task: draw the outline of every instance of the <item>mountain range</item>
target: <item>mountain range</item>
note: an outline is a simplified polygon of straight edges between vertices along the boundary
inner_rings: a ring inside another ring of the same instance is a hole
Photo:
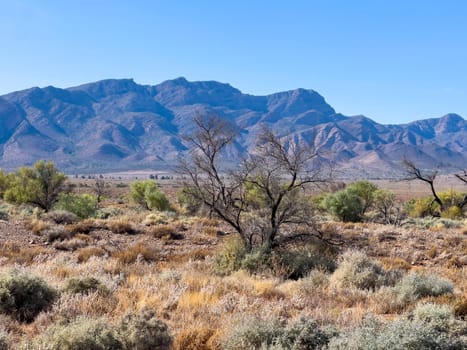
[[[245,94],[230,85],[213,81],[190,82],[182,77],[155,85],[140,85],[129,79],[110,79],[65,89],[53,87],[33,88],[0,96],[0,168],[8,170],[33,163],[39,159],[53,160],[58,167],[68,172],[99,172],[135,169],[164,169],[173,164],[179,155],[188,150],[181,136],[190,132],[193,127],[192,118],[198,113],[206,115],[215,114],[234,123],[240,132],[232,159],[254,146],[256,133],[264,123],[282,136],[293,137],[295,141],[319,148],[324,156],[333,160],[344,173],[374,176],[391,176],[398,171],[402,158],[408,158],[427,168],[439,167],[447,171],[467,168],[467,121],[457,114],[448,114],[439,118],[426,119],[400,125],[383,125],[363,116],[346,116],[335,111],[320,94],[313,90],[299,89],[260,96]]]

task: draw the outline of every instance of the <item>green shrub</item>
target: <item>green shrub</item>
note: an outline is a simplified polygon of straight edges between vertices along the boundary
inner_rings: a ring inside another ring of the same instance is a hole
[[[348,185],[345,190],[352,193],[356,194],[359,198],[362,206],[360,214],[363,217],[369,208],[370,209],[372,207],[375,201],[375,194],[378,189],[378,187],[370,182],[366,180],[362,180]]]
[[[156,182],[152,180],[147,180],[145,181],[136,181],[131,184],[130,191],[130,197],[135,203],[139,204],[148,210],[153,210],[166,211],[170,209],[170,204],[164,193],[160,191],[158,187]]]
[[[119,333],[124,345],[124,349],[131,350],[166,350],[171,349],[172,343],[172,337],[169,332],[166,324],[156,318],[155,313],[147,310],[144,310],[135,315],[133,314],[126,315],[123,319],[119,328]]]
[[[85,218],[93,217],[96,215],[98,202],[96,197],[92,195],[88,194],[74,194],[71,193],[67,194],[61,194],[54,208],[60,210],[64,210],[73,213],[80,218],[84,219]]]
[[[364,207],[362,201],[359,196],[355,192],[351,190],[346,189],[327,195],[324,199],[323,206],[328,212],[336,217],[340,220],[346,222],[358,222],[362,220],[362,212]]]
[[[20,321],[25,322],[32,322],[35,316],[39,313],[51,305],[56,297],[56,291],[45,283],[42,279],[13,271],[13,272],[0,275],[0,312],[8,314]]]
[[[331,276],[330,281],[331,285],[340,288],[349,288],[353,287],[361,289],[375,289],[375,288],[394,283],[398,275],[393,272],[385,271],[379,264],[371,261],[366,254],[360,251],[348,250],[341,257],[337,268]]]
[[[200,208],[200,202],[196,195],[196,190],[193,188],[185,186],[185,187],[180,190],[177,194],[177,200],[179,205],[185,210],[187,214],[195,214]]]
[[[102,320],[94,320],[86,318],[81,318],[70,323],[51,326],[44,332],[30,342],[22,344],[20,349],[25,350],[117,350],[121,350],[125,349],[115,328]]]
[[[246,253],[246,249],[242,241],[236,237],[231,236],[224,243],[221,250],[216,254],[214,262],[214,269],[217,275],[227,275],[235,271],[239,270],[242,266],[242,261],[244,258]]]
[[[95,278],[91,277],[87,277],[85,278],[72,278],[67,281],[63,291],[75,294],[81,293],[83,294],[87,294],[91,292],[98,291],[105,293],[109,292],[103,284]]]

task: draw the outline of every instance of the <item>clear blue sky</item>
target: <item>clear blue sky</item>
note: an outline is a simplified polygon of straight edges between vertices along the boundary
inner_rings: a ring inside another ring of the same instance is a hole
[[[467,1],[441,0],[308,0],[268,1],[178,0],[154,1],[134,0],[0,0],[0,94],[36,86],[68,87],[107,78],[134,78],[137,83],[152,84],[182,76],[190,80],[216,80],[228,83],[246,93],[261,95],[300,87],[313,89],[322,94],[337,111],[347,115],[363,114],[381,123],[400,123],[428,117],[438,117],[452,111],[467,117]]]

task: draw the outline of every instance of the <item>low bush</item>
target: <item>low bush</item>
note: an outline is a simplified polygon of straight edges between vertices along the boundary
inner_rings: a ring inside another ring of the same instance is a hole
[[[329,346],[329,350],[359,349],[364,350],[391,350],[420,349],[420,350],[443,349],[462,350],[467,346],[467,338],[450,333],[446,327],[442,329],[431,323],[419,318],[407,318],[403,317],[392,322],[384,323],[373,318],[367,318],[362,325],[344,332],[338,336],[331,339]]]
[[[297,322],[286,325],[281,322],[274,320],[269,320],[253,319],[243,320],[224,341],[223,345],[225,350],[256,349],[291,349],[295,350],[324,349],[328,343],[333,333],[322,331],[314,320],[305,318],[301,318]]]
[[[57,241],[62,241],[73,237],[72,233],[67,230],[62,226],[55,226],[57,227],[52,227],[45,230],[43,233],[47,238],[47,241],[50,243]]]
[[[91,277],[87,277],[83,278],[72,278],[67,281],[63,289],[65,291],[73,294],[77,294],[79,293],[84,294],[88,294],[92,292],[98,291],[104,293],[104,294],[108,292],[106,288],[98,279]]]
[[[122,320],[118,331],[121,339],[126,350],[168,350],[172,348],[172,337],[166,324],[159,320],[153,311],[144,310],[136,314],[128,314]]]
[[[95,196],[88,194],[78,194],[68,193],[60,195],[59,199],[54,207],[59,210],[64,210],[73,213],[78,217],[82,219],[91,217],[95,216],[97,209],[97,199]]]
[[[52,221],[56,223],[57,224],[70,224],[74,223],[78,221],[78,219],[77,215],[69,211],[65,210],[53,210],[55,211],[48,212],[44,217],[44,219]]]
[[[0,203],[0,220],[7,221],[8,221],[9,217],[9,213],[8,206],[7,206],[2,203]]]
[[[341,257],[337,268],[331,276],[330,281],[331,286],[339,288],[344,288],[375,289],[384,285],[394,284],[398,276],[397,272],[384,270],[379,264],[372,261],[368,258],[366,254],[360,251],[352,250],[347,250]]]
[[[94,320],[87,318],[81,318],[66,324],[60,324],[51,326],[44,332],[31,341],[23,344],[20,347],[21,350],[79,350],[83,349],[92,350],[124,350],[125,348],[116,329],[107,322],[103,320]]]
[[[325,209],[340,220],[346,222],[358,222],[362,220],[362,214],[364,206],[361,199],[356,192],[348,189],[345,189],[326,196],[322,204]]]
[[[223,245],[221,250],[216,254],[214,262],[214,268],[215,272],[219,275],[227,275],[235,271],[239,270],[242,266],[242,260],[244,259],[246,252],[245,246],[244,245],[239,238],[232,236],[227,238]]]
[[[257,273],[268,274],[287,279],[297,279],[306,276],[311,270],[319,268],[328,271],[332,271],[336,268],[333,260],[325,255],[314,251],[307,251],[307,249],[297,250],[278,250],[268,251],[259,246],[248,253],[243,244],[239,239],[233,237],[226,240],[221,251],[215,256],[214,265],[216,273],[220,275],[226,275],[240,269],[243,269],[251,273]]]
[[[8,314],[22,322],[31,322],[35,318],[37,314],[44,310],[52,304],[55,299],[57,294],[55,290],[46,284],[46,282],[37,277],[14,271],[0,275],[0,312]]]
[[[130,195],[131,199],[136,203],[141,205],[146,209],[150,210],[167,211],[171,209],[170,204],[164,193],[159,189],[156,182],[152,180],[148,180],[144,181],[136,181],[131,184]]]
[[[418,273],[410,273],[403,277],[393,288],[396,297],[399,302],[406,304],[413,302],[421,298],[431,296],[439,296],[444,294],[453,293],[453,283],[445,279],[442,279],[433,274],[425,275]]]
[[[418,273],[410,273],[405,276],[396,284],[392,287],[386,287],[381,289],[379,293],[379,308],[381,312],[398,312],[402,310],[408,305],[413,303],[421,298],[433,296],[434,297],[446,294],[451,294],[453,291],[453,283],[447,280],[442,279],[435,275],[426,275]]]

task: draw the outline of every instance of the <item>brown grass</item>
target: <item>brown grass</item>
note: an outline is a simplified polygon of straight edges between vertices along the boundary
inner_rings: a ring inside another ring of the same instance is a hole
[[[95,246],[87,246],[89,247],[82,248],[78,250],[77,255],[77,259],[78,263],[82,263],[87,262],[90,258],[94,256],[99,257],[105,256],[107,253],[103,248]]]
[[[120,263],[127,264],[131,264],[135,262],[140,259],[147,262],[156,261],[160,258],[161,255],[159,249],[153,246],[148,245],[145,243],[138,243],[122,251],[116,253],[114,256]]]
[[[208,327],[198,326],[200,327],[182,329],[175,337],[174,344],[174,350],[220,350],[221,346],[219,338],[219,333],[216,329]]]
[[[29,265],[34,263],[36,257],[47,254],[48,251],[45,248],[36,246],[34,247],[22,247],[15,243],[10,242],[6,242],[0,245],[0,256],[1,256],[7,259],[9,263],[23,265]]]

